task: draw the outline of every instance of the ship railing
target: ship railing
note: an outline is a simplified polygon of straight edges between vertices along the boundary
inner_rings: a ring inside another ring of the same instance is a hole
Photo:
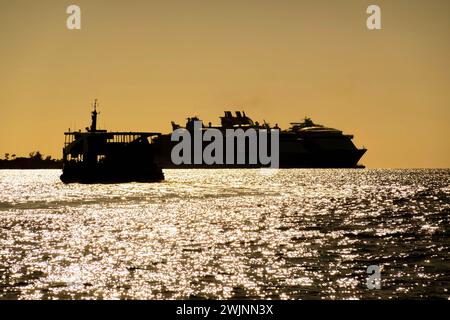
[[[81,137],[96,135],[104,137],[107,139],[108,143],[131,143],[140,139],[144,139],[145,138],[149,139],[149,142],[152,143],[154,138],[161,136],[161,133],[155,132],[112,132],[101,131],[97,132],[65,132],[65,138],[64,147],[66,147],[73,143],[76,140]]]

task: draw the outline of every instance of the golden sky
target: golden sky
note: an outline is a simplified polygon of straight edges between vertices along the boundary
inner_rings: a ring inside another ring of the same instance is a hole
[[[98,97],[100,104],[100,127],[110,130],[134,130],[170,132],[170,120],[183,124],[187,116],[197,115],[206,122],[217,123],[224,110],[243,110],[255,120],[277,123],[283,128],[309,115],[314,121],[355,135],[354,143],[359,147],[364,146],[369,150],[360,162],[369,167],[450,167],[450,1],[378,0],[371,1],[277,0],[142,1],[132,0],[39,0],[0,0],[0,158],[6,152],[25,155],[34,150],[61,158],[65,129],[82,129],[89,125],[92,100]],[[369,31],[366,27],[366,8],[370,3],[381,6],[382,30]],[[66,9],[71,3],[81,6],[82,30],[67,30],[66,25]]]

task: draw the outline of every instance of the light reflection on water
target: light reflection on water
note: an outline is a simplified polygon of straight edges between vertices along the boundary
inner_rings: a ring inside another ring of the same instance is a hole
[[[304,299],[391,298],[450,297],[449,246],[450,170],[279,170],[275,176],[261,175],[259,170],[165,170],[166,182],[151,184],[83,185],[76,184],[64,185],[59,181],[59,170],[34,170],[28,171],[0,170],[0,298],[48,299],[87,298],[119,299],[238,298]],[[366,288],[366,267],[373,264],[381,266],[382,287],[379,291]]]

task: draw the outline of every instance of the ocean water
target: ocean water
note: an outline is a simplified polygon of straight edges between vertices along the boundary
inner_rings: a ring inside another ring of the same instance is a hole
[[[0,170],[0,299],[243,299],[345,299],[450,298],[450,224],[450,170],[308,170],[304,169],[280,170],[274,175],[265,175],[256,170],[165,170],[166,181],[152,184],[66,185],[59,182],[59,170]],[[368,265],[380,266],[381,289],[369,289],[366,284]]]

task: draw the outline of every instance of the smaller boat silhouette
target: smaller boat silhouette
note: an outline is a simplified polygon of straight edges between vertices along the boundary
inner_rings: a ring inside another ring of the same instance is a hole
[[[97,129],[97,100],[95,100],[92,115],[92,120],[90,128],[86,128],[86,132],[65,132],[65,144],[63,150],[63,172],[60,178],[64,183],[110,183],[133,182],[155,182],[164,180],[164,176],[161,168],[154,163],[154,152],[152,143],[152,139],[160,135],[160,133],[146,132],[111,132]]]

